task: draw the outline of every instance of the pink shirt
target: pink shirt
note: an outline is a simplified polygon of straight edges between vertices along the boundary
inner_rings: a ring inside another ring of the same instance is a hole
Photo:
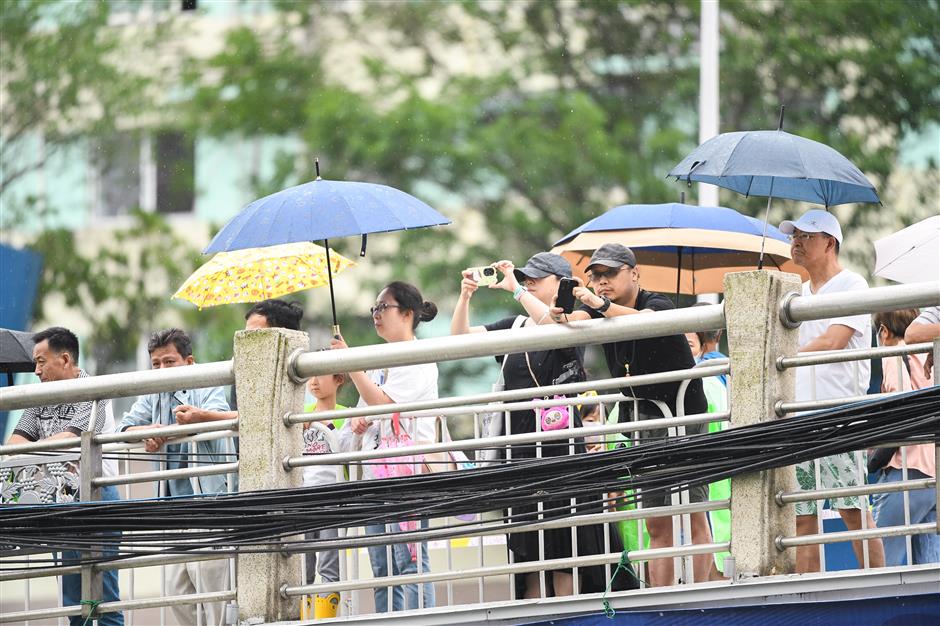
[[[924,374],[924,368],[925,356],[920,354],[907,356],[910,368],[910,374],[901,357],[887,357],[882,359],[883,377],[881,388],[882,392],[910,391],[933,386],[932,378],[927,378]],[[904,447],[908,469],[915,469],[931,477],[936,477],[935,444],[923,444]],[[888,465],[893,468],[902,469],[901,449],[892,458]],[[904,341],[900,341],[898,345],[904,345]]]

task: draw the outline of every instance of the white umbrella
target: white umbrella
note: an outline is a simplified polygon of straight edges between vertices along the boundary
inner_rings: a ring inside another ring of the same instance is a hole
[[[933,216],[912,225],[898,232],[878,240],[874,243],[876,254],[875,275],[898,282],[905,283],[940,280],[940,216]]]

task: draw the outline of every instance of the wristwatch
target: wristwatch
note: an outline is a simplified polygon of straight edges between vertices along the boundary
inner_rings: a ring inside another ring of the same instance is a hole
[[[602,314],[606,312],[610,308],[611,304],[611,300],[606,296],[602,295],[600,296],[603,300],[603,305],[594,308],[595,311]]]

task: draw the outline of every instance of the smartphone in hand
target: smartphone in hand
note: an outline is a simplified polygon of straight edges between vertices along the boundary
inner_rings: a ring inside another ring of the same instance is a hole
[[[565,314],[569,314],[573,312],[574,304],[574,300],[573,291],[574,287],[578,285],[578,282],[572,279],[565,278],[561,278],[559,284],[556,300],[556,306],[561,308]]]

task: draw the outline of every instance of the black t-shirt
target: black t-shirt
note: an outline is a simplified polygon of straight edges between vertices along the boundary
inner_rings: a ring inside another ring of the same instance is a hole
[[[641,375],[693,368],[695,362],[685,336],[680,334],[661,337],[603,344],[603,349],[610,374],[613,378],[628,375]],[[676,415],[676,396],[681,382],[675,382],[625,388],[621,390],[625,395],[661,401],[668,405],[674,416]],[[685,414],[689,415],[707,412],[707,405],[701,380],[697,379],[690,382],[685,397]],[[634,309],[659,311],[674,309],[673,303],[663,295],[648,292],[640,289]],[[602,318],[603,314],[583,305],[581,309],[594,318]],[[648,404],[645,409],[655,414],[660,410]]]
[[[573,361],[577,361],[578,371],[582,372],[583,348],[566,348],[552,350],[527,352],[532,371],[531,375],[526,360],[526,353],[510,354],[503,369],[504,387],[507,390],[523,389],[550,385],[565,371],[565,367]],[[534,410],[513,411],[511,417],[513,434],[535,431]],[[512,316],[484,326],[488,331],[511,329],[517,316]],[[563,382],[578,382],[584,378],[580,377]],[[503,356],[497,356],[497,361],[501,363]],[[581,422],[576,418],[576,427]],[[537,381],[533,381],[533,373]]]

